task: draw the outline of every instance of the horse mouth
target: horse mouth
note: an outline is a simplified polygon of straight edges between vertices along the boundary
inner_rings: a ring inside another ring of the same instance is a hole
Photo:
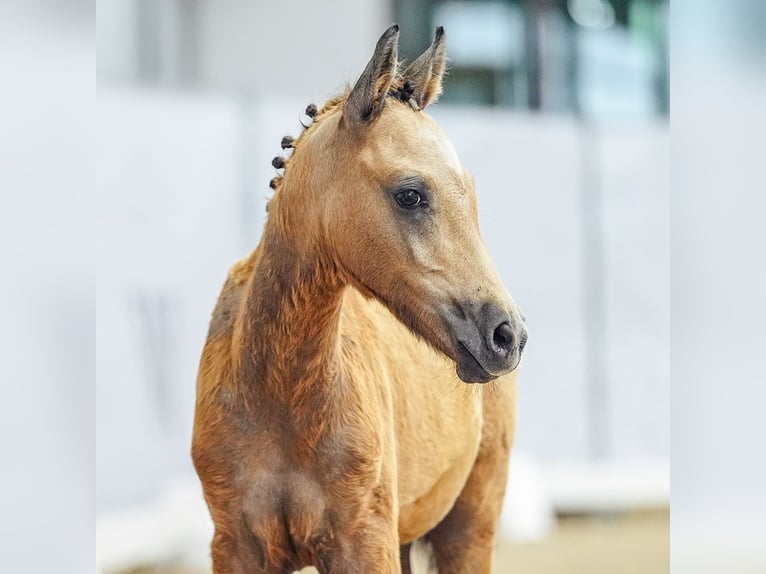
[[[465,383],[475,383],[484,384],[496,379],[498,375],[493,375],[486,370],[477,360],[464,344],[458,341],[457,349],[456,372],[458,377]]]

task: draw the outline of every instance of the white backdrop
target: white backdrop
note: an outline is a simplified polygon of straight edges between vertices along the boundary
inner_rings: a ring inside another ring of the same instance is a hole
[[[645,124],[606,128],[588,127],[569,119],[540,118],[484,109],[453,109],[436,106],[433,111],[477,181],[483,234],[505,283],[528,317],[531,338],[521,369],[517,449],[544,468],[595,460],[667,465],[669,457],[668,302],[668,135],[666,125]],[[100,198],[102,210],[98,305],[97,389],[98,509],[102,513],[154,499],[173,477],[191,475],[189,448],[196,368],[210,314],[229,265],[255,246],[264,219],[271,158],[278,153],[281,135],[298,132],[297,116],[308,102],[234,99],[101,89],[99,96]]]

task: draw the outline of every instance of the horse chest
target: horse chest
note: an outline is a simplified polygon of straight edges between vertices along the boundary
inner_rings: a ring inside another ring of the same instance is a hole
[[[317,482],[299,473],[276,473],[266,471],[252,474],[248,478],[249,482],[241,509],[248,539],[256,558],[255,562],[260,564],[264,571],[282,571],[287,565],[297,568],[312,561],[328,530],[325,519],[327,500],[322,488]]]
[[[422,397],[418,402],[426,406],[416,410],[404,408],[404,402],[399,401],[399,420],[400,430],[398,454],[399,464],[398,489],[400,509],[399,522],[400,538],[405,542],[415,539],[432,529],[449,511],[462,490],[474,464],[482,438],[483,421],[481,404],[477,397],[469,398],[446,397],[439,401],[427,401]],[[418,429],[416,441],[406,440],[407,435],[411,437],[413,428]]]
[[[297,533],[296,523],[300,523],[306,537],[321,524],[327,507],[328,495],[325,487],[315,478],[301,471],[269,472],[266,468],[261,471],[251,474],[243,506],[248,517],[248,521],[256,534],[267,535],[270,528],[279,523],[293,534]]]
[[[376,489],[376,477],[380,470],[373,465],[368,468],[363,468],[367,463],[355,459],[355,464],[349,466],[350,454],[336,452],[336,457],[320,453],[300,466],[291,453],[271,451],[269,459],[260,457],[247,467],[241,479],[246,485],[242,503],[242,511],[248,528],[265,563],[273,565],[288,564],[297,567],[315,562],[338,540],[342,540],[353,523],[350,517],[364,513],[369,493]],[[363,477],[363,482],[350,488],[348,479],[352,477]]]

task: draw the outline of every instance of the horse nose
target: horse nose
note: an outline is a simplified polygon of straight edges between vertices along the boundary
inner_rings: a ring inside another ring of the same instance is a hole
[[[491,302],[487,302],[477,306],[469,304],[456,306],[451,318],[457,345],[457,359],[459,374],[465,382],[475,382],[475,380],[489,380],[513,371],[519,363],[527,339],[526,328],[521,318],[520,312],[515,309],[508,310],[507,306]],[[469,375],[470,381],[460,374]]]
[[[517,360],[523,351],[527,341],[527,331],[524,323],[519,316],[502,311],[496,307],[489,310],[486,324],[489,329],[485,331],[487,338],[487,346],[491,352],[492,360],[503,362]]]

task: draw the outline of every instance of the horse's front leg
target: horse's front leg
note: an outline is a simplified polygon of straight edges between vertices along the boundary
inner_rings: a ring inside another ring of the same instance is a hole
[[[411,543],[400,546],[400,561],[402,574],[412,574],[411,565]]]
[[[228,533],[217,528],[211,546],[212,574],[267,574],[274,571],[269,568],[262,553],[259,548],[254,548]]]
[[[320,574],[401,574],[400,551],[396,510],[392,505],[386,504],[385,510],[378,506],[361,511],[362,517],[345,523],[346,527],[337,529],[330,548],[323,552],[318,567]]]
[[[401,574],[401,568],[398,541],[387,539],[376,539],[368,535],[349,536],[346,543],[342,544],[342,548],[337,548],[323,561],[324,565],[318,568],[320,574]]]
[[[425,538],[431,543],[438,572],[453,574],[490,574],[492,570],[494,543],[508,475],[508,465],[513,434],[512,408],[509,396],[496,393],[485,399],[485,418],[482,441],[478,455],[469,478],[451,511]]]

